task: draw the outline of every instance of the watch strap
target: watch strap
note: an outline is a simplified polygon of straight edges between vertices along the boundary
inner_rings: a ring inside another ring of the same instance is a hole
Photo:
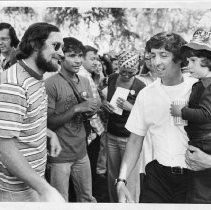
[[[115,184],[116,186],[118,182],[123,182],[126,186],[127,182],[125,179],[118,178],[116,179],[115,180]]]

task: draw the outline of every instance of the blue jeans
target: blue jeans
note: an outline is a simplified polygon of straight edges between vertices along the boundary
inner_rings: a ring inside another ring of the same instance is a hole
[[[75,188],[77,202],[96,202],[96,200],[92,195],[92,181],[90,163],[88,156],[87,154],[85,157],[81,159],[74,162],[60,163],[51,163],[49,164],[50,168],[50,184],[58,190],[62,195],[66,201],[67,203],[69,199],[68,193],[69,189],[69,181],[70,175],[71,175],[74,186],[74,190]]]
[[[31,189],[29,189],[25,191],[13,192],[0,190],[0,202],[38,202],[39,200],[39,199],[38,195],[36,191],[30,188]]]
[[[108,185],[109,197],[111,202],[118,202],[116,188],[114,185],[115,179],[118,178],[120,169],[121,162],[123,158],[128,138],[120,137],[115,136],[108,133],[107,136],[108,166]],[[127,180],[127,187],[131,195],[134,202],[139,202],[140,188],[140,178],[139,173],[140,167],[138,162],[133,170]]]
[[[105,174],[107,170],[107,145],[106,147],[107,141],[107,132],[105,132],[107,131],[103,132],[100,138],[100,148],[97,162],[96,171],[97,174]]]

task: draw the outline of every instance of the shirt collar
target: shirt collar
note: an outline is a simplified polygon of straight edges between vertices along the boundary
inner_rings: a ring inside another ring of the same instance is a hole
[[[63,75],[67,80],[69,80],[74,81],[70,79],[72,78],[69,77],[67,72],[62,68],[61,69],[59,73]],[[77,84],[78,83],[80,82],[80,79],[78,75],[76,74],[75,74],[78,80]]]
[[[204,77],[206,78],[201,78],[200,80],[205,88],[207,88],[210,84],[211,86],[211,77]]]
[[[43,79],[43,75],[41,75],[36,72],[28,66],[27,65],[23,60],[19,60],[18,63],[23,67],[25,71],[27,71],[30,75],[38,80],[42,80]]]

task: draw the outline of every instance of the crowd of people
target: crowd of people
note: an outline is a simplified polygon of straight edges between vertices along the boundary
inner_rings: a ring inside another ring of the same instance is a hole
[[[106,53],[101,56],[96,48],[89,45],[85,45],[79,40],[73,37],[63,37],[58,27],[49,23],[39,22],[29,26],[19,42],[14,27],[7,23],[0,23],[0,201],[11,202],[71,202],[70,195],[73,190],[76,197],[75,202],[99,202],[98,198],[94,196],[93,189],[97,184],[96,179],[104,179],[108,188],[108,202],[115,203],[119,202],[152,203],[211,203],[211,187],[209,175],[211,171],[211,98],[211,44],[211,33],[202,28],[197,29],[189,43],[184,40],[181,35],[171,32],[163,32],[153,35],[146,43],[143,56],[136,50],[123,50],[114,55]],[[48,78],[43,77],[46,72],[52,73]]]

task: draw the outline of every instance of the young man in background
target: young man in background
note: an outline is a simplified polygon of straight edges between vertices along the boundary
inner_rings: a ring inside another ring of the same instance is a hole
[[[93,98],[91,88],[88,79],[77,74],[82,64],[82,59],[84,52],[84,45],[78,40],[72,37],[64,38],[64,48],[63,46],[64,59],[61,63],[61,71],[46,80],[46,88],[48,96],[48,127],[54,130],[57,134],[62,147],[62,151],[58,157],[49,157],[50,169],[50,182],[63,196],[68,203],[69,199],[69,180],[71,176],[76,194],[76,198],[77,202],[96,202],[96,199],[92,195],[92,180],[90,162],[87,154],[86,143],[86,133],[82,114],[86,112],[94,112],[97,108],[97,100]],[[83,98],[84,95],[87,99],[83,102],[79,101],[73,88],[74,87]]]

